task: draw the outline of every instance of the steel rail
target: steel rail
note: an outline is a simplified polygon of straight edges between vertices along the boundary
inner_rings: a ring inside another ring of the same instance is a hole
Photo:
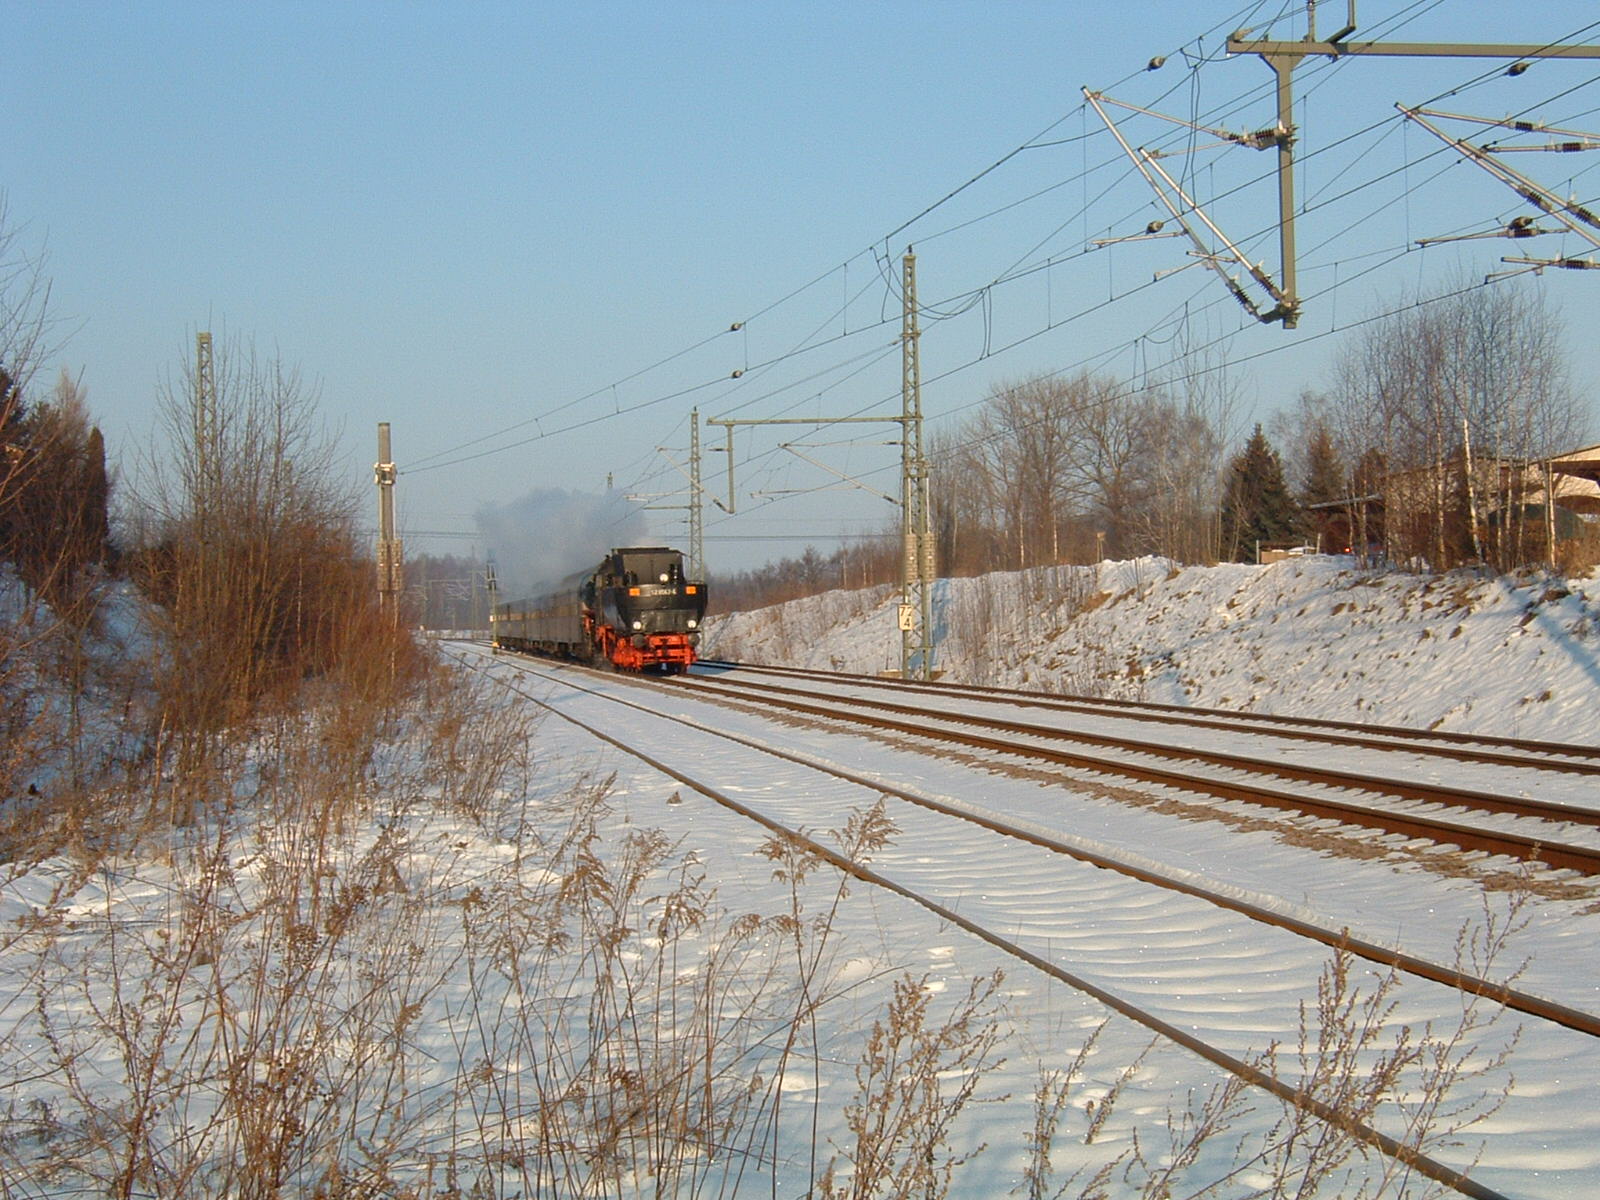
[[[1530,767],[1568,773],[1600,774],[1600,746],[1490,736],[1454,731],[1424,730],[1398,726],[1117,699],[1048,695],[1024,690],[964,684],[927,683],[856,673],[838,673],[805,668],[702,659],[699,666],[829,680],[835,679],[923,694],[992,697],[1047,710],[1113,715],[1133,719],[1248,732],[1264,726],[1284,726],[1286,736],[1334,744],[1344,744],[1438,756],[1454,760]]]
[[[1545,818],[1554,810],[1565,820],[1600,821],[1600,814],[1540,802],[1419,784],[1406,784],[1345,772],[1317,771],[1254,759],[1178,749],[957,714],[933,714],[924,709],[869,700],[836,700],[829,706],[771,694],[816,695],[786,688],[736,683],[704,676],[676,678],[675,685],[709,693],[721,692],[749,702],[825,718],[1127,777],[1195,792],[1318,816],[1540,863],[1600,876],[1600,850],[1507,832],[1493,831],[1418,814],[1400,813],[1253,784],[1191,774],[1127,760],[933,727],[935,719],[1062,741],[1083,740],[1102,745],[1200,761],[1246,771],[1269,772],[1337,786],[1356,787],[1442,803]],[[849,713],[839,706],[846,703],[919,718],[914,721]]]
[[[1475,1200],[1510,1200],[1505,1196],[1411,1146],[1355,1119],[1254,1064],[1233,1055],[981,925],[962,914],[850,858],[679,769],[505,681],[497,680],[502,686],[744,818],[796,844],[854,878],[908,900],[944,920],[1188,1050],[1216,1066],[1343,1131],[1433,1180]],[[558,681],[577,690],[675,722],[691,725],[774,754],[773,750],[703,726],[564,681]],[[879,784],[870,783],[873,790],[885,791]]]
[[[916,792],[791,751],[722,730],[684,716],[675,716],[540,673],[529,664],[522,669],[586,693],[872,790],[929,810],[964,820],[986,829],[1164,889],[1185,894],[1258,921],[1280,927],[1330,947],[1342,947],[1367,960],[1496,1001],[1508,1008],[1600,1038],[1600,1016],[1424,959],[1350,935],[1348,928],[1336,931],[1242,899],[1173,878],[976,809]]]
[[[1600,827],[1600,809],[1580,807],[1566,804],[1344,770],[1331,767],[1310,767],[1246,755],[1051,726],[1037,725],[974,714],[938,710],[868,698],[840,696],[843,701],[885,711],[922,715],[1039,737],[1056,738],[1106,747],[1127,748],[1159,757],[1206,762],[1216,766],[1239,767],[1255,773],[1266,773],[1297,780],[1371,789],[1411,799]],[[743,687],[804,697],[820,697],[815,690],[749,683],[724,677],[698,677],[716,687]]]

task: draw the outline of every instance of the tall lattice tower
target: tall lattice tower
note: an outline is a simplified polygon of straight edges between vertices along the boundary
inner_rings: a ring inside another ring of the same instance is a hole
[[[213,361],[212,335],[208,330],[196,333],[196,358],[194,384],[193,435],[195,463],[194,496],[197,512],[204,520],[218,501],[221,483],[220,426]]]

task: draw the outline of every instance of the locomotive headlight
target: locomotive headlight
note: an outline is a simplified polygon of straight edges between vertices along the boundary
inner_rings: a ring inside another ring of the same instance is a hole
[[[632,624],[632,630],[642,630],[643,626],[642,620],[635,620]]]
[[[687,622],[687,627],[690,629],[696,629],[698,624],[697,620],[691,618]]]

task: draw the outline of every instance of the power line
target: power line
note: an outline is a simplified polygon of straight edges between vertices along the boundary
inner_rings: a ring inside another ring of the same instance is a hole
[[[815,341],[817,334],[842,313],[847,314],[851,303],[863,296],[873,284],[869,283],[847,297],[843,306],[836,309],[796,346],[740,372],[743,380],[731,386],[728,379],[721,377],[628,406],[617,405],[613,411],[547,430],[541,428],[535,436],[446,462],[432,461],[431,469],[451,465],[559,433],[581,428],[620,415],[630,414],[702,389],[711,390],[722,384],[722,395],[735,391],[747,391],[755,376],[768,374],[777,367],[801,355],[839,345],[856,336],[888,324],[887,320],[872,322],[855,330]],[[999,287],[1083,258],[1087,252],[1081,249],[1071,253],[1051,255],[1041,262],[1030,264],[1029,259],[1037,255],[1076,220],[1087,215],[1116,185],[1114,180],[1091,201],[1086,197],[1084,205],[1065,221],[1059,221],[1045,237],[1036,239],[1031,248],[1013,260],[1011,266],[992,276],[984,285],[955,292],[949,299],[924,308],[933,320],[955,320],[986,306]],[[1039,329],[994,348],[985,341],[985,351],[929,379],[929,383],[951,378],[981,363],[1005,354],[1037,338],[1082,320],[1109,305],[1122,302],[1155,286],[1153,281],[1119,291],[1112,287],[1106,301],[1077,309],[1059,321],[1049,317]],[[1332,207],[1358,193],[1365,187],[1388,180],[1434,155],[1449,153],[1441,149],[1396,168],[1387,168],[1339,191],[1329,190],[1353,172],[1366,160],[1359,157],[1325,182],[1301,211],[1310,212]],[[1334,288],[1345,288],[1402,258],[1410,250],[1409,246],[1396,251],[1380,250],[1334,258],[1325,264],[1308,264],[1308,270],[1334,269],[1336,273]],[[824,367],[800,379],[783,383],[740,400],[734,411],[739,411],[776,398],[853,366],[858,367],[843,378],[850,379],[869,369],[887,355],[887,351],[877,358],[870,349],[830,367]],[[1028,149],[1043,149],[1047,144],[1040,140],[1070,117],[1069,113],[1054,122],[1028,142],[1018,146],[886,236],[892,237],[937,211]],[[1073,183],[1090,178],[1115,159],[1109,159],[1018,200],[1011,200],[981,216],[968,218],[930,237],[939,236],[967,228]],[[1080,361],[1108,361],[1153,339],[1153,333],[1176,319],[1172,314],[1180,309],[1187,315],[1191,304],[1202,289],[1197,289],[1193,295],[1141,333]],[[1380,132],[1380,140],[1392,135],[1392,129],[1399,126],[1400,118],[1392,114],[1326,146],[1301,156],[1301,162],[1309,162],[1375,132]],[[861,259],[863,254],[872,253],[874,267],[881,270],[884,258],[876,251],[876,242],[873,250],[861,252],[756,312],[752,317],[765,315],[780,305],[788,302]],[[1319,250],[1335,241],[1356,224],[1390,208],[1416,193],[1439,176],[1435,173],[1416,185],[1407,187],[1397,196],[1370,209],[1366,217],[1346,225],[1337,233],[1330,234],[1314,248]],[[1332,322],[1329,329],[1234,361],[1238,363],[1253,361],[1364,324],[1364,320],[1340,325]],[[733,329],[716,334],[625,378],[632,380],[716,340]],[[1303,96],[1321,87],[1328,77],[1324,72],[1340,68],[1341,62],[1308,65],[1306,76],[1314,82]],[[1229,189],[1214,194],[1206,203],[1233,196],[1271,176],[1268,171]],[[1499,67],[1441,93],[1441,97],[1459,94],[1501,73]],[[1407,22],[1438,7],[1438,0],[1431,3],[1415,3],[1391,21],[1407,14]],[[1230,344],[1249,326],[1245,326],[1204,344],[1201,348]],[[1267,226],[1240,240],[1241,245],[1250,246],[1271,233],[1272,226]],[[1340,266],[1366,262],[1363,269],[1351,275],[1338,274]],[[1199,67],[1219,60],[1205,57],[1189,74],[1191,83],[1198,77]],[[542,415],[548,417],[581,401],[575,398]],[[610,385],[593,391],[581,399],[595,398],[616,386]],[[1218,111],[1243,102],[1238,96],[1211,110]],[[1214,301],[1200,304],[1199,312],[1204,314],[1218,307]],[[474,440],[469,446],[502,435],[504,431]],[[540,418],[531,418],[510,429],[525,428],[528,423],[538,423]],[[1590,80],[1557,95],[1565,96],[1595,80]],[[843,379],[835,379],[819,395],[842,384]],[[1268,90],[1264,87],[1251,89],[1244,95],[1249,96]],[[1065,139],[1047,145],[1057,145],[1076,140],[1089,141],[1087,136],[1081,139]],[[888,397],[881,397],[861,410],[886,401]],[[1288,8],[1286,4],[1273,20],[1280,20]],[[1251,12],[1259,12],[1265,5],[1251,5]],[[1311,294],[1320,298],[1327,293],[1327,288]],[[791,401],[790,411],[805,399]],[[893,294],[892,278],[884,286]],[[969,404],[951,411],[958,412],[974,406]],[[1134,72],[1125,78],[1135,78],[1141,72]]]
[[[737,332],[808,290],[869,252],[876,254],[871,248],[857,253],[724,329],[709,335],[628,374],[495,431],[478,436],[419,459],[406,469],[413,474],[460,464],[536,441],[548,435],[542,428],[544,422],[577,405],[595,399],[702,348],[732,332]],[[1072,115],[1069,111],[925,208],[872,243],[872,247],[888,243],[923,218],[936,211],[1022,153],[1030,149]],[[1242,19],[1248,20],[1266,6],[1267,0],[1256,0],[1213,25],[1210,29],[1172,52],[1177,53]],[[625,408],[618,404],[612,415],[636,412],[665,400],[678,398],[715,385],[714,380]],[[531,425],[540,431],[533,436],[506,443],[498,440]],[[471,455],[460,452],[493,440],[497,445]],[[595,422],[585,421],[561,427],[557,432],[567,432]],[[1129,72],[1115,86],[1142,73],[1138,70]]]

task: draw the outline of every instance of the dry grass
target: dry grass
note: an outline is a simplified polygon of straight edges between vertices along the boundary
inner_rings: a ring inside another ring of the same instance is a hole
[[[874,980],[889,991],[882,1011],[865,1022],[854,1087],[830,1135],[819,1102],[792,1100],[844,1072],[832,1059],[836,1008],[850,993],[837,967],[839,919],[850,881],[815,851],[818,842],[859,863],[880,854],[896,834],[881,802],[829,831],[762,845],[784,900],[763,912],[728,911],[697,859],[657,831],[619,821],[603,777],[532,808],[537,731],[525,711],[443,670],[425,674],[408,696],[394,692],[388,667],[352,655],[296,694],[209,738],[207,754],[187,757],[162,727],[116,781],[56,820],[51,896],[36,898],[33,917],[0,935],[0,1082],[16,1100],[0,1114],[0,1191],[25,1197],[85,1188],[104,1195],[450,1197],[704,1195],[810,1187],[818,1197],[945,1196],[980,1150],[956,1132],[996,1068],[1004,1026],[998,975],[978,978],[946,1000],[914,976]],[[1073,1094],[1093,1037],[1068,1067],[1040,1077],[1025,1185],[1028,1196],[1208,1194],[1218,1160],[1290,1194],[1345,1171],[1362,1151],[1341,1132],[1288,1109],[1262,1146],[1227,1142],[1250,1101],[1234,1083],[1115,1149],[1096,1140],[1129,1123],[1117,1103],[1140,1080],[1141,1058],[1117,1066],[1106,1093],[1085,1104]],[[1388,992],[1358,998],[1347,962],[1337,957],[1292,1051],[1262,1060],[1355,1116],[1400,1112],[1416,1145],[1453,1135],[1480,1114],[1451,1100],[1471,1090],[1478,1014],[1448,1037],[1421,1031],[1392,1047],[1374,1039],[1387,1025]],[[1111,1157],[1092,1173],[1056,1178],[1057,1151],[1071,1139]],[[1463,943],[1465,956],[1492,957],[1504,934],[1491,929],[1488,945]]]
[[[1028,1161],[1021,1187],[1012,1191],[1034,1199],[1137,1197],[1141,1200],[1238,1196],[1275,1200],[1331,1195],[1368,1199],[1453,1196],[1453,1183],[1425,1176],[1416,1169],[1421,1157],[1462,1148],[1470,1130],[1499,1111],[1512,1086],[1505,1068],[1518,1040],[1513,1031],[1495,1048],[1490,1045],[1498,1010],[1492,1001],[1468,997],[1459,1020],[1442,1029],[1401,1026],[1393,1022],[1401,977],[1389,972],[1363,992],[1350,953],[1338,949],[1324,967],[1314,1002],[1302,1003],[1297,1037],[1290,1047],[1273,1046],[1248,1065],[1285,1085],[1287,1099],[1277,1100],[1232,1076],[1157,1127],[1135,1125],[1129,1146],[1100,1167],[1060,1177],[1054,1163],[1070,1141],[1088,1145],[1110,1120],[1127,1081],[1140,1067],[1137,1059],[1122,1070],[1103,1098],[1075,1101],[1074,1092],[1083,1088],[1085,1065],[1104,1026],[1090,1037],[1067,1069],[1041,1071],[1034,1093],[1034,1122],[1027,1141]],[[1517,917],[1487,918],[1477,932],[1464,931],[1458,946],[1458,968],[1485,973],[1501,953]],[[1378,1152],[1362,1134],[1369,1127],[1385,1128],[1402,1149],[1392,1156]],[[1236,1130],[1263,1105],[1276,1105],[1276,1120],[1247,1134]]]
[[[983,1146],[962,1152],[950,1148],[952,1128],[985,1076],[1004,1062],[995,1054],[1001,1035],[996,1003],[1003,976],[998,972],[972,981],[942,1022],[931,1020],[927,979],[904,976],[896,980],[886,1014],[874,1023],[855,1071],[856,1097],[844,1110],[849,1137],[845,1146],[829,1159],[814,1192],[824,1200],[867,1200],[872,1197],[946,1196],[956,1171],[983,1151]]]
[[[488,1196],[730,1193],[809,1166],[780,1160],[798,1141],[782,1097],[787,1074],[821,1069],[820,1014],[839,997],[828,943],[845,885],[807,886],[807,876],[826,867],[797,843],[767,847],[790,899],[775,912],[730,914],[719,905],[697,861],[658,832],[614,822],[605,778],[529,810],[535,732],[524,712],[437,677],[410,712],[354,712],[332,692],[300,715],[256,720],[249,742],[209,756],[186,778],[178,756],[155,753],[137,765],[112,800],[130,819],[114,840],[109,821],[77,869],[57,859],[58,895],[0,943],[0,966],[11,1000],[0,1018],[7,1090],[32,1097],[0,1122],[0,1186],[11,1195],[85,1186],[106,1196]],[[903,988],[885,1028],[919,1046],[959,1051],[985,1017],[969,1011],[946,1027]],[[829,836],[843,852],[866,858],[893,833],[878,807]],[[185,822],[154,820],[178,811],[170,796],[185,796]],[[945,1061],[921,1050],[919,1071]]]

